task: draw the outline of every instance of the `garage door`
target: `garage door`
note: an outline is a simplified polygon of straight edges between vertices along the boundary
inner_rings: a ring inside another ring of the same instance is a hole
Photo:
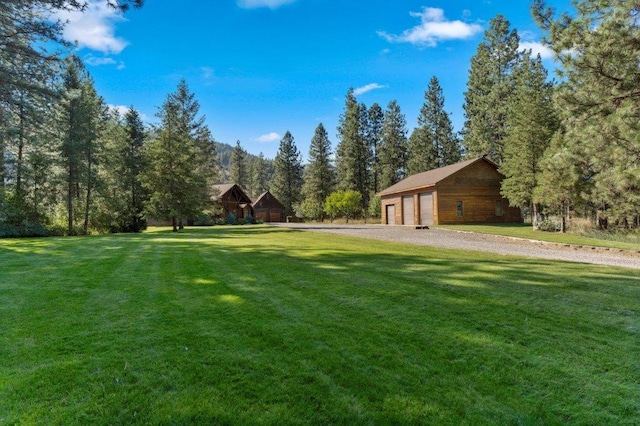
[[[403,196],[403,225],[414,225],[414,207],[413,196]]]
[[[387,205],[386,208],[386,224],[389,225],[395,225],[395,205]]]
[[[420,194],[420,225],[433,225],[433,196],[431,192],[425,193]]]

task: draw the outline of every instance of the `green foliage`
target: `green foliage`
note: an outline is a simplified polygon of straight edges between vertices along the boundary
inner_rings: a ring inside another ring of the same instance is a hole
[[[515,91],[510,103],[510,108],[507,120],[507,130],[504,141],[504,158],[499,171],[505,175],[501,189],[502,195],[508,199],[511,205],[523,208],[533,205],[534,191],[539,182],[540,168],[540,162],[545,152],[558,128],[558,119],[553,103],[553,84],[547,81],[547,74],[540,57],[532,58],[529,53],[525,53],[513,72]]]
[[[294,215],[294,206],[301,202],[301,189],[303,182],[303,171],[301,155],[290,132],[287,131],[280,143],[274,166],[275,170],[273,179],[271,183],[271,191],[276,198],[283,204],[285,211],[285,215],[290,216]]]
[[[370,180],[369,168],[371,161],[371,148],[365,137],[367,132],[363,125],[369,120],[362,116],[366,109],[359,105],[353,92],[353,88],[350,88],[346,96],[344,111],[340,116],[338,130],[339,141],[336,150],[337,187],[343,191],[352,190],[365,194],[369,194]]]
[[[304,182],[302,188],[302,195],[303,201],[301,207],[302,217],[314,219],[322,219],[322,207],[328,195],[333,191],[335,184],[335,173],[331,158],[331,144],[328,138],[328,135],[322,123],[316,128],[315,133],[310,145],[309,156],[309,160],[304,171]]]
[[[378,196],[374,194],[373,193],[370,197],[370,202],[368,208],[368,216],[374,218],[380,218],[381,216],[381,198]]]
[[[374,103],[368,110],[368,126],[366,134],[366,141],[369,147],[371,158],[371,186],[370,184],[371,190],[374,194],[385,188],[380,188],[380,173],[381,175],[379,152],[382,142],[382,132],[384,120],[384,112],[378,103]]]
[[[244,189],[247,188],[249,181],[248,170],[246,156],[246,151],[242,148],[239,140],[238,140],[233,150],[231,159],[229,176],[231,183],[237,184]]]
[[[175,225],[176,218],[192,216],[206,210],[211,204],[212,187],[217,175],[215,148],[210,133],[204,124],[204,117],[198,117],[199,104],[188,88],[186,83],[183,79],[179,84],[175,93],[169,94],[165,102],[158,113],[161,123],[155,139],[149,142],[147,152],[149,165],[144,177],[144,183],[150,195],[146,210],[152,215],[158,217],[172,217]],[[174,231],[178,230],[174,224]]]
[[[406,120],[404,115],[401,111],[397,101],[392,100],[388,105],[384,115],[381,144],[379,147],[380,187],[385,189],[403,179],[406,175],[407,153]]]
[[[485,155],[499,166],[503,158],[504,139],[506,134],[506,123],[509,113],[507,100],[511,98],[514,89],[511,74],[519,59],[519,37],[516,30],[510,30],[510,23],[504,16],[498,15],[489,22],[489,29],[485,31],[484,38],[472,59],[470,68],[464,107],[465,113],[465,120],[463,133],[464,137],[463,141],[468,157],[475,157]]]
[[[248,161],[249,178],[248,189],[249,192],[254,198],[262,194],[268,190],[270,179],[270,168],[271,170],[270,160],[265,159],[262,152],[256,157],[251,157]]]
[[[348,191],[338,190],[328,196],[325,202],[325,212],[329,215],[332,220],[336,217],[342,217],[346,218],[348,223],[349,218],[354,218],[361,210],[361,205],[362,195],[357,191],[350,190]]]
[[[238,224],[238,220],[236,216],[233,212],[229,212],[231,213],[228,213],[225,220],[225,224],[230,225],[234,225]]]
[[[640,210],[640,136],[640,98],[638,94],[638,63],[640,59],[640,28],[637,23],[638,7],[636,3],[620,0],[581,0],[574,2],[575,13],[555,17],[552,9],[546,7],[545,2],[538,0],[533,5],[534,16],[547,35],[546,40],[555,53],[562,66],[560,70],[561,82],[558,86],[556,100],[561,112],[564,142],[560,150],[569,150],[575,160],[571,166],[579,169],[580,174],[588,180],[588,184],[581,188],[582,192],[574,192],[569,196],[574,204],[583,196],[603,221],[616,221],[627,224],[637,222]]]
[[[438,79],[434,76],[430,81],[425,96],[425,101],[421,109],[418,119],[418,127],[414,129],[409,139],[408,148],[407,174],[410,175],[456,163],[461,159],[461,150],[458,139],[454,133],[452,124],[448,114],[444,109],[444,95]]]

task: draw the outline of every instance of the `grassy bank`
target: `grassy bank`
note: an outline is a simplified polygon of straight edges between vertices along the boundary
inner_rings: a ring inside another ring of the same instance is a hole
[[[640,279],[636,271],[394,244],[257,226],[188,230],[178,234],[160,231],[140,235],[0,241],[0,424],[29,423],[64,424],[310,423],[373,424],[405,423],[472,424],[539,424],[543,423],[632,424],[640,417]]]
[[[530,224],[491,224],[487,225],[438,225],[439,228],[464,231],[506,236],[550,242],[562,244],[602,247],[636,251],[640,251],[640,238],[636,235],[623,235],[614,233],[594,232],[589,236],[567,233],[549,232],[534,230]]]

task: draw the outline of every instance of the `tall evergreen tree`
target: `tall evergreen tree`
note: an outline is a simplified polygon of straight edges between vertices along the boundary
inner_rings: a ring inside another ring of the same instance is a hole
[[[246,189],[248,185],[248,169],[246,157],[246,151],[242,148],[239,140],[238,140],[233,150],[230,163],[230,179],[231,183],[237,184]]]
[[[252,196],[257,197],[269,189],[269,161],[265,159],[264,155],[261,151],[258,157],[250,159],[249,176],[249,190]]]
[[[553,103],[553,83],[547,80],[547,74],[540,57],[532,58],[530,52],[526,52],[513,73],[515,88],[515,92],[510,102],[510,110],[507,121],[507,130],[504,142],[504,158],[499,170],[506,176],[502,183],[501,192],[509,200],[510,204],[522,208],[527,207],[531,209],[534,226],[536,226],[538,208],[533,203],[534,188],[538,185],[540,161],[558,127],[558,121]]]
[[[100,133],[105,108],[103,100],[97,95],[92,82],[81,61],[78,57],[72,56],[68,61],[63,80],[64,97],[61,103],[61,115],[60,130],[62,134],[62,141],[60,152],[65,172],[67,219],[67,230],[69,234],[75,233],[75,227],[79,212],[83,211],[82,231],[87,234],[89,223],[89,214],[92,193],[95,182],[95,163],[97,159],[99,147],[96,143]]]
[[[327,196],[333,192],[335,184],[335,173],[331,159],[331,144],[329,140],[327,132],[321,122],[316,128],[314,136],[311,141],[309,153],[309,160],[304,171],[304,183],[302,188],[303,206],[304,216],[314,219],[321,219],[323,215],[323,207]]]
[[[635,2],[620,0],[578,0],[574,2],[575,13],[555,17],[553,10],[547,7],[544,1],[536,0],[533,7],[534,15],[539,24],[547,33],[546,40],[562,65],[556,99],[560,110],[562,126],[565,130],[563,146],[570,149],[575,159],[586,159],[586,164],[579,165],[582,175],[588,176],[592,184],[587,198],[596,209],[603,226],[609,220],[630,224],[640,221],[640,120],[640,74],[637,67],[640,62],[640,28],[638,24],[639,5]]]
[[[485,155],[499,165],[502,161],[508,111],[508,100],[513,94],[513,83],[510,75],[519,58],[519,37],[516,30],[510,30],[510,23],[504,16],[498,15],[490,21],[490,28],[484,33],[484,38],[471,61],[464,106],[465,114],[465,120],[463,134],[467,155],[471,157]]]
[[[337,187],[343,190],[354,190],[364,194],[369,194],[369,172],[370,148],[363,136],[360,114],[360,108],[354,94],[353,88],[350,88],[346,96],[345,108],[339,119],[338,134],[339,142],[337,146],[336,153]],[[367,206],[363,204],[363,208]],[[363,197],[364,204],[365,197]]]
[[[287,131],[281,141],[274,165],[275,171],[273,179],[271,183],[271,190],[276,198],[282,203],[285,208],[285,215],[294,215],[294,210],[301,201],[301,189],[303,182],[303,171],[301,155],[290,132]]]
[[[405,117],[402,113],[398,104],[394,99],[388,105],[384,115],[382,134],[382,141],[379,152],[380,166],[380,184],[382,188],[386,188],[398,182],[406,176],[407,145],[406,128],[406,121]]]
[[[178,221],[185,217],[198,214],[210,205],[212,186],[216,175],[214,165],[215,157],[211,157],[211,147],[213,143],[204,123],[204,117],[199,117],[199,104],[188,88],[186,81],[182,80],[174,93],[168,95],[158,114],[161,121],[156,138],[149,143],[148,152],[149,167],[145,176],[145,185],[151,194],[146,209],[155,217],[171,217],[174,232],[178,230]]]
[[[444,111],[444,95],[438,79],[434,76],[430,80],[428,88],[425,94],[425,100],[418,118],[418,126],[412,134],[409,140],[408,174],[413,174],[459,162],[461,155],[459,142],[453,130],[452,124],[448,114]]]
[[[384,116],[384,112],[378,103],[374,103],[369,109],[368,114],[369,119],[368,122],[369,124],[367,136],[367,141],[371,155],[371,190],[374,194],[383,189],[379,186],[380,174],[379,148],[382,140],[382,132]]]

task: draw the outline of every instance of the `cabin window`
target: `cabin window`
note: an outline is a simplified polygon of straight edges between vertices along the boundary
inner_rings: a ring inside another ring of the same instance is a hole
[[[503,215],[503,209],[502,200],[497,200],[495,206],[495,213],[497,217],[502,217]]]
[[[464,212],[463,205],[463,201],[457,201],[456,206],[456,213],[457,217],[463,217]]]

